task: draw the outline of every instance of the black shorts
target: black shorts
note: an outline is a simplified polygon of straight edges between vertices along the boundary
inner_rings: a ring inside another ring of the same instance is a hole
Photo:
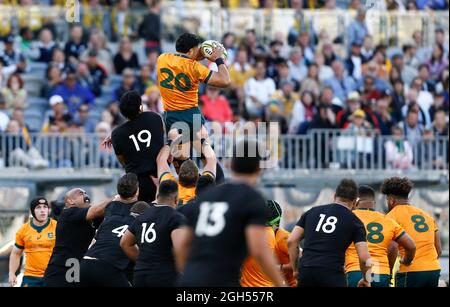
[[[140,201],[144,201],[150,203],[154,201],[156,197],[156,192],[157,188],[154,183],[151,177],[153,174],[152,172],[148,172],[146,173],[138,174],[139,188],[139,193],[138,200]]]
[[[346,278],[344,272],[335,270],[329,268],[309,267],[307,268],[300,268],[299,271],[298,283],[297,287],[347,287],[347,283]]]
[[[104,261],[100,260],[86,259],[82,259],[80,267],[80,287],[129,287],[131,286],[128,280],[125,272],[115,267]]]
[[[80,283],[75,280],[72,282],[68,282],[66,278],[66,274],[72,275],[68,272],[69,268],[62,266],[53,265],[49,265],[46,270],[44,277],[44,286],[47,287],[78,287]]]

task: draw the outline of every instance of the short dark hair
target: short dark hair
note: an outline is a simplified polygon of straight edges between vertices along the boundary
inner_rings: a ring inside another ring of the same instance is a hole
[[[195,187],[198,179],[199,177],[199,172],[198,168],[196,164],[193,160],[189,159],[188,159],[181,164],[179,171],[179,184],[185,187]]]
[[[121,113],[125,118],[130,119],[130,120],[135,118],[139,115],[142,102],[140,94],[136,91],[132,90],[133,91],[128,91],[123,94],[120,98],[119,107]]]
[[[197,46],[202,43],[202,39],[198,36],[194,34],[188,33],[183,33],[176,41],[176,51],[178,52],[185,53],[189,52],[190,49]]]
[[[343,179],[339,184],[336,190],[335,194],[336,196],[345,200],[352,201],[356,200],[358,195],[358,187],[354,180],[348,179]]]
[[[177,197],[178,193],[178,183],[172,180],[166,180],[162,182],[161,182],[158,188],[157,198],[166,200],[167,199],[172,199]]]
[[[375,192],[373,188],[368,185],[360,185],[358,189],[358,196],[359,198],[370,199],[375,199]]]
[[[414,185],[412,181],[406,177],[402,178],[398,177],[392,177],[385,180],[384,181],[381,187],[381,193],[385,195],[389,195],[400,198],[408,198],[411,191]]]
[[[130,210],[130,214],[134,215],[135,216],[142,214],[143,212],[149,208],[150,208],[150,206],[147,202],[143,201],[138,201],[132,206]]]
[[[215,178],[209,175],[203,175],[199,177],[196,184],[196,195],[197,197],[201,194],[206,190],[211,187],[215,186],[216,182],[215,183]]]
[[[120,178],[117,184],[117,191],[120,196],[124,198],[129,198],[135,195],[138,189],[139,185],[139,183],[137,175],[133,173],[127,173]]]
[[[231,170],[236,173],[241,174],[254,174],[260,170],[260,166],[261,156],[259,150],[259,143],[255,140],[250,140],[246,138],[235,145],[233,149],[233,153],[231,161]]]

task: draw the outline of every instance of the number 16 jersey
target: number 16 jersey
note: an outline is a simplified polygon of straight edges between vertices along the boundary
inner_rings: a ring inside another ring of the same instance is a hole
[[[344,271],[345,254],[347,249],[351,243],[366,242],[366,231],[364,225],[354,213],[345,206],[335,203],[331,204],[315,207],[303,214],[296,225],[304,229],[304,243],[303,254],[300,260],[300,268],[311,267],[327,268],[341,272]]]

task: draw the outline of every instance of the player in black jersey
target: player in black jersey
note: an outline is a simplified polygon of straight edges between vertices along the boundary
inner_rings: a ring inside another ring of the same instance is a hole
[[[124,166],[127,173],[135,173],[139,179],[139,185],[140,191],[138,199],[149,202],[154,201],[156,193],[156,187],[151,177],[157,177],[157,170],[156,159],[158,154],[164,143],[164,127],[162,118],[159,114],[152,112],[142,112],[143,108],[141,98],[138,92],[134,91],[129,91],[122,95],[119,106],[122,115],[129,120],[113,130],[111,137],[112,144],[116,155],[118,159]]]
[[[136,287],[167,287],[174,286],[178,273],[178,271],[173,252],[177,252],[180,248],[180,233],[185,224],[185,220],[184,216],[175,210],[178,200],[178,186],[176,182],[171,180],[163,181],[159,186],[157,197],[157,203],[153,205],[136,219],[134,223],[128,228],[121,240],[120,245],[127,256],[136,263],[134,273],[134,281],[133,285]]]
[[[295,275],[298,275],[298,287],[347,287],[344,271],[345,253],[350,244],[354,243],[360,260],[360,266],[363,276],[358,285],[362,287],[370,287],[370,273],[371,261],[366,239],[366,231],[363,223],[350,211],[355,207],[357,200],[358,187],[353,180],[343,179],[336,190],[334,202],[326,205],[315,207],[303,214],[288,239],[290,261]],[[304,240],[303,254],[298,265],[299,246],[300,240]]]
[[[69,274],[70,280],[67,279],[68,270],[74,267],[82,258],[89,246],[95,234],[95,226],[100,223],[104,215],[104,210],[106,206],[113,198],[108,199],[97,205],[93,206],[90,205],[90,199],[85,191],[79,188],[75,188],[66,193],[64,202],[65,206],[59,217],[56,232],[56,241],[55,246],[44,276],[44,282],[46,287],[70,287],[77,286],[79,281],[76,274]]]
[[[260,157],[257,151],[257,145],[255,141],[244,140],[238,143],[234,150],[231,163],[232,177],[232,182],[208,189],[197,200],[197,204],[187,213],[188,225],[183,234],[183,247],[177,257],[185,269],[179,281],[179,286],[239,286],[241,266],[247,255],[253,256],[258,262],[263,270],[276,286],[282,286],[284,281],[277,267],[275,257],[266,244],[266,233],[265,226],[268,216],[268,211],[263,197],[255,189],[260,173]]]
[[[95,238],[95,242],[86,253],[81,263],[81,286],[124,287],[130,286],[126,270],[130,266],[130,262],[128,258],[120,247],[120,239],[128,228],[134,221],[137,216],[149,208],[148,204],[137,200],[139,189],[138,177],[132,173],[128,173],[120,178],[117,184],[118,199],[109,203],[106,208],[104,220],[97,231]]]

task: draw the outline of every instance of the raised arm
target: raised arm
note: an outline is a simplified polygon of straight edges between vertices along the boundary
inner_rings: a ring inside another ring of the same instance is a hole
[[[212,54],[208,57],[208,61],[209,60],[216,63],[218,67],[218,72],[213,72],[208,82],[208,85],[223,88],[230,86],[231,80],[228,69],[224,62],[224,61],[221,57],[223,53],[224,49],[221,47],[214,47]]]
[[[157,169],[158,181],[164,173],[171,172],[170,166],[169,165],[168,160],[170,156],[171,147],[168,145],[164,145],[161,149],[157,157]]]
[[[107,205],[112,201],[118,198],[118,196],[114,196],[113,198],[109,198],[105,200],[98,204],[89,207],[88,211],[86,215],[86,220],[91,221],[92,221],[98,218],[102,218],[104,215],[104,211]]]

